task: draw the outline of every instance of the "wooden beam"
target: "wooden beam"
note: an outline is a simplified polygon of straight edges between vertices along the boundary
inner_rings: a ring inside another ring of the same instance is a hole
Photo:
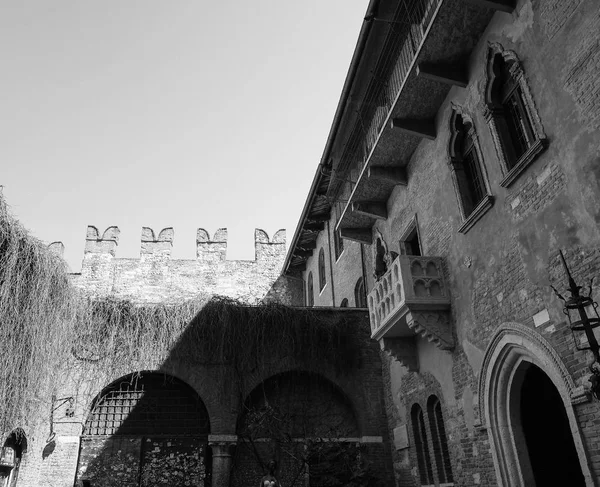
[[[488,8],[508,13],[512,13],[514,9],[515,0],[466,0],[472,3],[484,8]]]
[[[320,223],[328,221],[330,217],[329,213],[325,214],[319,215],[310,215],[307,217],[307,221]]]
[[[468,84],[468,80],[463,67],[462,66],[446,65],[439,63],[422,63],[417,66],[417,75],[423,78],[465,88]]]
[[[391,127],[416,136],[426,138],[433,141],[436,137],[436,133],[434,120],[427,120],[394,118],[391,123]]]
[[[320,231],[324,230],[324,222],[306,221],[303,226],[303,230],[308,231]]]
[[[394,184],[407,185],[407,176],[406,171],[404,167],[390,166],[370,166],[368,169],[368,179],[373,180],[385,180],[393,183]]]
[[[316,239],[314,240],[309,242],[305,242],[301,243],[302,242],[297,243],[297,247],[299,247],[303,249],[308,249],[308,250],[312,249],[316,249],[317,245],[316,243]]]
[[[340,228],[339,230],[341,238],[365,244],[372,244],[372,230],[369,228]]]
[[[304,257],[310,257],[313,253],[313,251],[311,250],[306,250],[298,248],[296,248],[292,255],[303,258]]]
[[[356,201],[352,203],[352,211],[358,213],[378,219],[384,220],[387,219],[387,206],[385,202],[377,201]]]

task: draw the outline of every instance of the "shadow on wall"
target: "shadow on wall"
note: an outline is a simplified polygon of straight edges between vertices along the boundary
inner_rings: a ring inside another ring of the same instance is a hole
[[[212,299],[188,324],[158,371],[135,371],[107,386],[94,400],[83,431],[75,485],[93,487],[126,486],[145,487],[230,486],[258,485],[260,478],[266,474],[269,461],[276,460],[287,487],[308,485],[310,472],[310,485],[386,485],[363,482],[367,475],[376,476],[369,470],[358,443],[360,434],[354,407],[339,387],[314,371],[331,371],[335,377],[353,376],[361,367],[363,335],[369,331],[364,312],[356,311],[338,313],[290,308],[279,305],[249,307],[224,299]]]

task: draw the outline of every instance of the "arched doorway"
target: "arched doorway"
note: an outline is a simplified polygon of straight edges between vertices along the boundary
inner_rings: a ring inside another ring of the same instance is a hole
[[[569,485],[569,487],[584,487],[585,483],[571,431],[567,414],[559,392],[546,374],[538,366],[524,361],[517,372],[514,387],[521,389],[513,391],[512,395],[520,396],[519,404],[514,404],[518,408],[519,422],[526,448],[522,450],[524,455],[527,451],[527,458],[522,458],[521,463],[529,467],[535,484],[527,484],[540,486],[557,485]]]
[[[206,459],[208,434],[210,430],[208,414],[204,404],[192,388],[180,380],[166,374],[145,372],[124,377],[104,389],[94,402],[83,431],[77,473],[78,485],[91,485],[95,487],[111,487],[117,485],[141,487],[177,487],[211,485],[206,481],[210,464]]]
[[[488,428],[498,483],[500,487],[526,487],[551,485],[594,486],[573,406],[588,399],[582,386],[577,387],[558,354],[544,338],[532,329],[516,323],[506,323],[501,325],[486,349],[479,379],[479,421]],[[563,474],[566,480],[559,480]]]
[[[27,449],[27,442],[24,431],[19,427],[11,433],[5,441],[0,453],[0,487],[16,487],[18,476],[23,454]]]

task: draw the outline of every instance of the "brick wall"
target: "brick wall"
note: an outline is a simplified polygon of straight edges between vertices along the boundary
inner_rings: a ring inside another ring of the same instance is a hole
[[[271,239],[263,230],[255,229],[255,261],[226,260],[227,238],[226,229],[219,229],[211,239],[205,230],[199,228],[196,242],[197,260],[180,260],[170,259],[174,236],[172,229],[163,229],[156,237],[153,229],[142,228],[141,253],[140,259],[117,258],[119,228],[111,227],[101,235],[95,227],[89,227],[81,273],[73,275],[75,285],[96,296],[110,296],[140,302],[174,302],[195,297],[199,294],[225,296],[255,304],[265,299],[286,304],[296,303],[299,299],[300,283],[280,276],[282,264],[285,257],[285,231],[281,230],[275,233]]]

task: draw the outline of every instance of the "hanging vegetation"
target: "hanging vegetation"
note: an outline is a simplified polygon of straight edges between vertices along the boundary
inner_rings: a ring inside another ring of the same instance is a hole
[[[221,372],[230,374],[241,390],[246,377],[265,367],[275,357],[290,357],[300,364],[310,365],[327,362],[339,372],[350,371],[360,361],[360,334],[357,325],[335,313],[323,313],[277,305],[248,306],[227,298],[203,296],[176,304],[141,305],[122,300],[87,296],[72,285],[64,261],[26,231],[8,212],[5,202],[0,198],[0,406],[1,429],[5,432],[27,424],[33,407],[50,403],[50,397],[59,385],[70,381],[76,388],[82,366],[97,380],[106,381],[118,375],[150,367],[159,368],[166,362],[175,360],[193,364],[216,365]]]

